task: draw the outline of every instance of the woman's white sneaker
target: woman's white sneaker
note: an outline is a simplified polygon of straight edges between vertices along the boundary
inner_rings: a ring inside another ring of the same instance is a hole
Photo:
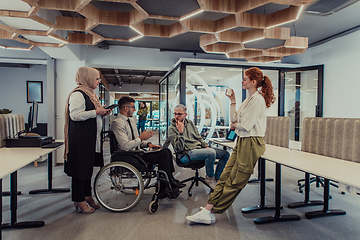
[[[210,213],[212,212],[204,208],[200,208],[202,209],[197,213],[193,215],[189,216],[186,216],[186,219],[193,222],[207,224],[212,224],[216,222],[216,220],[214,214]]]

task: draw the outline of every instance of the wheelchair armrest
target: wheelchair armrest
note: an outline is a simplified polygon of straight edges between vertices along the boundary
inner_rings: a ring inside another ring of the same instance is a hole
[[[146,152],[143,150],[131,150],[127,151],[121,150],[116,150],[118,151],[114,151],[113,154],[127,156],[141,155],[142,154]]]

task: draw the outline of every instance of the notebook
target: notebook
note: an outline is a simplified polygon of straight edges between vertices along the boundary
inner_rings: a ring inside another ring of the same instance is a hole
[[[229,129],[231,130],[228,130],[228,132],[226,136],[226,138],[222,138],[216,139],[216,141],[221,142],[231,142],[235,141],[235,140],[237,136],[237,135],[233,129]]]

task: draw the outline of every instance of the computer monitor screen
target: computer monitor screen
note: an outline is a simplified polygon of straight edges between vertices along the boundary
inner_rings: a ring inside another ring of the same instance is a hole
[[[30,132],[37,127],[38,113],[38,103],[34,101],[30,107],[28,118],[28,127],[27,131]]]

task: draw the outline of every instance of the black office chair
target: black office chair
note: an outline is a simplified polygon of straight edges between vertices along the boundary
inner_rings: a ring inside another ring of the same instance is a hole
[[[181,181],[181,183],[185,183],[191,181],[191,184],[188,190],[188,196],[192,196],[192,195],[191,191],[194,185],[197,186],[199,185],[199,181],[206,185],[210,190],[210,191],[214,190],[205,182],[205,180],[203,177],[199,176],[199,169],[203,168],[205,165],[205,161],[191,161],[191,160],[190,156],[186,153],[188,152],[177,152],[175,151],[176,160],[176,164],[180,167],[186,168],[190,168],[193,170],[195,170],[195,174],[194,176],[187,179]],[[190,161],[189,163],[184,163],[179,160],[181,159],[177,157],[183,155],[183,153],[185,153],[189,159]],[[172,145],[174,149],[175,150],[174,146]]]

